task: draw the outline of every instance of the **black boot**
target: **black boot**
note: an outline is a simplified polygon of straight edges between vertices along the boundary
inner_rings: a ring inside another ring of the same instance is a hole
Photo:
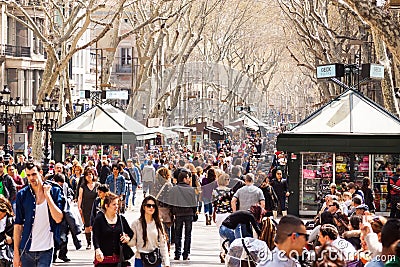
[[[90,233],[85,233],[86,238],[87,242],[87,246],[86,249],[89,250],[91,249],[91,233],[89,232]]]

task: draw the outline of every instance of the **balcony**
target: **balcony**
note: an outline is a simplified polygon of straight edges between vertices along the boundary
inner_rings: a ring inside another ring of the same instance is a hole
[[[17,46],[9,45],[1,45],[0,53],[2,56],[21,57],[31,57],[31,54],[30,47]]]
[[[120,64],[116,64],[114,65],[115,67],[115,73],[132,73],[132,66],[130,65],[123,64],[125,65]]]

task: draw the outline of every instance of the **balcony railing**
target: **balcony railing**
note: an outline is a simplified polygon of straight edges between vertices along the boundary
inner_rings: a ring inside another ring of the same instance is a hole
[[[132,66],[130,65],[115,64],[115,72],[118,73],[131,73],[132,71]]]
[[[31,54],[30,47],[19,46],[7,45],[1,45],[0,47],[0,51],[1,55],[16,57],[31,57]]]

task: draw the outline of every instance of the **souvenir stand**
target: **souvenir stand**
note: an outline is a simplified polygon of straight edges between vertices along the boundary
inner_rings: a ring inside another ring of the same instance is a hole
[[[358,92],[352,90],[348,90],[312,114],[289,131],[280,134],[277,139],[277,149],[288,152],[288,180],[290,190],[292,194],[289,198],[289,213],[296,215],[316,215],[320,202],[329,191],[329,185],[334,182],[339,188],[343,182],[354,182],[361,186],[361,182],[364,177],[369,177],[372,182],[372,188],[375,194],[375,203],[377,214],[383,213],[385,216],[389,210],[386,206],[387,189],[386,184],[389,176],[393,175],[395,166],[400,163],[400,120],[375,103]]]
[[[52,133],[54,156],[55,162],[64,161],[66,156],[74,155],[81,160],[85,156],[90,159],[94,153],[107,155],[111,159],[123,159],[130,156],[129,148],[139,140],[144,140],[156,138],[156,132],[133,119],[120,110],[109,104],[97,105],[86,111],[75,118],[62,125]]]

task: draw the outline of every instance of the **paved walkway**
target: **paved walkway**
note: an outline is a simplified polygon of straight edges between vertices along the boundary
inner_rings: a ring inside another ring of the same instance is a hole
[[[221,264],[219,258],[219,236],[215,225],[209,226],[205,226],[205,216],[201,214],[198,221],[193,224],[192,241],[190,261],[174,261],[173,258],[174,246],[172,246],[171,251],[172,258],[171,262],[171,266],[206,266],[210,267],[221,266],[225,264]],[[78,266],[82,267],[87,266],[93,266],[94,250],[85,250],[86,244],[86,239],[82,233],[79,238],[83,241],[83,248],[77,252],[75,249],[70,238],[68,248],[69,249],[68,256],[72,261],[68,263],[63,263],[58,258],[54,266]],[[135,219],[139,217],[138,204],[142,202],[143,197],[141,192],[138,192],[137,196],[141,198],[136,200],[136,205],[134,211],[130,211],[126,212],[125,216],[130,224]]]

